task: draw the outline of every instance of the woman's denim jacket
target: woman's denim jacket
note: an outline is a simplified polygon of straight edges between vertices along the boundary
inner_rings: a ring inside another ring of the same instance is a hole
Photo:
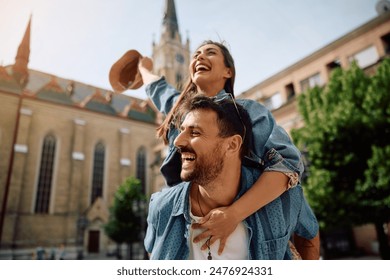
[[[296,146],[292,143],[290,138],[284,129],[277,125],[270,111],[258,102],[248,99],[236,99],[236,102],[244,107],[247,111],[250,117],[252,124],[253,139],[252,156],[243,161],[243,165],[253,166],[257,166],[265,171],[277,171],[282,172],[287,175],[290,179],[288,187],[293,187],[297,185],[303,172],[303,165],[300,153]],[[177,90],[167,83],[164,77],[146,86],[146,93],[161,113],[167,115],[175,103],[180,93]],[[180,132],[172,125],[168,132],[169,151],[163,162],[160,170],[169,186],[176,185],[182,181],[180,177],[181,167],[181,157],[174,144],[174,140]],[[223,90],[216,95],[221,98],[225,95],[227,99],[231,97]]]

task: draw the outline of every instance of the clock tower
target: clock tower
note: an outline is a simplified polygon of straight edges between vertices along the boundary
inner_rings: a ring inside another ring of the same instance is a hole
[[[174,0],[166,0],[162,25],[162,30],[160,40],[158,43],[153,42],[153,51],[152,56],[154,64],[154,71],[157,75],[164,76],[168,82],[179,90],[181,89],[187,77],[188,73],[189,60],[190,58],[189,39],[187,38],[185,43],[183,43],[179,31],[178,22],[176,14]]]

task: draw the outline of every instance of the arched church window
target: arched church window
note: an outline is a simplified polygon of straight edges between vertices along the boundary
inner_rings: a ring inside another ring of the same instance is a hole
[[[97,143],[94,150],[93,167],[92,185],[91,200],[91,205],[96,199],[96,198],[104,196],[103,195],[104,171],[105,155],[105,147],[103,143],[99,142],[100,143]]]
[[[137,152],[137,171],[136,173],[137,177],[141,182],[142,189],[143,193],[146,193],[146,151],[145,147],[140,147]]]
[[[52,182],[53,176],[55,155],[56,143],[56,139],[53,135],[49,134],[44,138],[40,163],[39,176],[37,190],[35,205],[35,213],[49,213],[50,198],[52,186]]]

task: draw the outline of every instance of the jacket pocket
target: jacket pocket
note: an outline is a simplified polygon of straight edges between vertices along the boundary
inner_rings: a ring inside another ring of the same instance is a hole
[[[275,239],[264,241],[259,244],[259,248],[261,252],[264,257],[264,259],[273,260],[280,260],[284,259],[285,256],[288,249],[288,242],[290,238],[290,232],[288,229],[287,232],[283,237]]]

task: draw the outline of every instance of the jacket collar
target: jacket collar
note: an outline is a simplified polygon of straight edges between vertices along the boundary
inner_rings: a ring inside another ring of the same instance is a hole
[[[190,213],[189,204],[190,206],[189,199],[189,195],[191,186],[191,182],[184,182],[180,184],[173,187],[176,188],[180,188],[176,196],[175,203],[172,210],[172,216],[175,216],[184,215],[185,219],[190,222],[190,218],[189,213]]]

